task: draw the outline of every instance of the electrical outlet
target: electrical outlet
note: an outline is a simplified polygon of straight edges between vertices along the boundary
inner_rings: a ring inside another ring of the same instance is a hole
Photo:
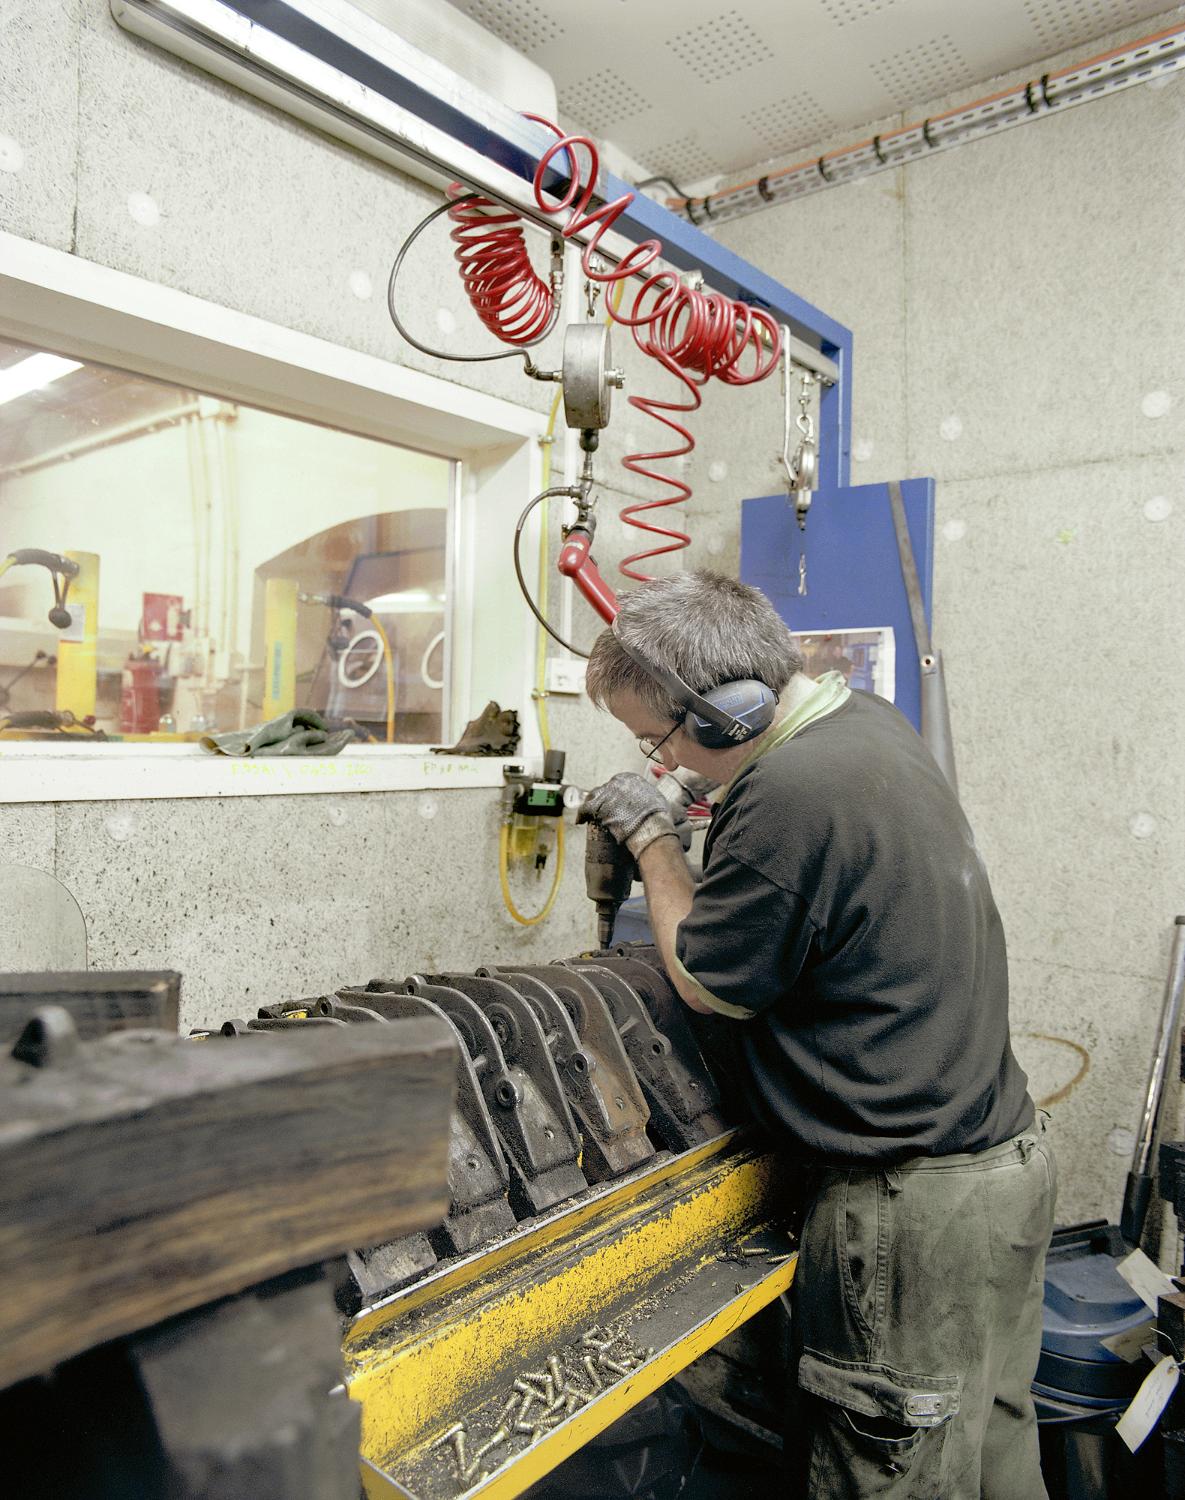
[[[552,694],[565,694],[580,695],[584,690],[585,684],[586,664],[583,660],[572,658],[551,658],[547,664],[547,691]]]

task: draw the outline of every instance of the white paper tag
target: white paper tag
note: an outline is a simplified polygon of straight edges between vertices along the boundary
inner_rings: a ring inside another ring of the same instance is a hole
[[[1156,1327],[1156,1319],[1149,1319],[1121,1333],[1101,1340],[1102,1345],[1124,1361],[1132,1364],[1139,1359],[1143,1346],[1153,1341],[1153,1331]]]
[[[1178,1290],[1171,1278],[1163,1272],[1141,1250],[1136,1249],[1116,1265],[1119,1274],[1154,1313],[1158,1311],[1157,1302],[1158,1296],[1173,1294]]]
[[[1177,1385],[1180,1373],[1173,1355],[1165,1354],[1145,1379],[1129,1406],[1116,1425],[1116,1433],[1133,1453],[1140,1447],[1158,1421]]]

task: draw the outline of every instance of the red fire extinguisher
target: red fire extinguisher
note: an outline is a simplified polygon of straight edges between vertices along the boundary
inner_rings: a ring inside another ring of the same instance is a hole
[[[147,654],[139,656],[133,655],[128,656],[122,675],[120,730],[126,734],[146,734],[158,730],[160,718],[159,685],[159,664],[153,656]]]

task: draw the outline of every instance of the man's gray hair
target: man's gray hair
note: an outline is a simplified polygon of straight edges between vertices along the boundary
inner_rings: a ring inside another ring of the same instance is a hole
[[[724,682],[756,678],[780,694],[805,661],[786,626],[762,591],[708,570],[695,570],[652,581],[619,597],[616,630],[647,659],[665,666],[701,695]],[[661,719],[681,719],[685,709],[626,652],[610,628],[596,639],[587,667],[586,691],[593,702],[604,707],[623,690],[630,690]]]

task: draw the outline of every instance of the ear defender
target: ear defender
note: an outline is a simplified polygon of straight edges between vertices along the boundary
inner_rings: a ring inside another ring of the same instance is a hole
[[[683,729],[705,749],[728,749],[747,742],[768,728],[773,721],[779,695],[766,684],[754,679],[736,680],[720,684],[701,695],[693,690],[672,670],[651,660],[621,637],[618,621],[614,619],[611,629],[622,649],[632,660],[665,689],[687,711]]]
[[[779,696],[764,683],[751,679],[725,683],[704,693],[701,698],[732,723],[723,725],[703,717],[690,707],[683,727],[698,744],[707,749],[726,749],[754,738],[772,724]],[[734,726],[744,731],[739,736],[735,731]]]

